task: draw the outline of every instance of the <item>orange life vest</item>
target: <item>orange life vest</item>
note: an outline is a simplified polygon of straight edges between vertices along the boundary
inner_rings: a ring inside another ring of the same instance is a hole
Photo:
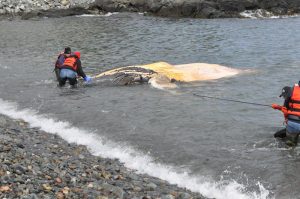
[[[295,85],[293,88],[292,94],[289,102],[289,107],[287,111],[288,116],[289,115],[293,115],[300,116],[300,89],[299,85]]]
[[[63,66],[65,66],[69,67],[73,70],[76,71],[77,69],[76,60],[77,62],[77,56],[72,55],[70,56],[66,56],[65,58],[65,62],[64,60]]]

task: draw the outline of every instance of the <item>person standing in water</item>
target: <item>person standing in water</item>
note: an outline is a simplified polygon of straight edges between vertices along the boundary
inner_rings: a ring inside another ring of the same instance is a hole
[[[71,55],[71,49],[70,47],[66,47],[64,50],[64,51],[59,54],[55,63],[54,71],[58,82],[60,79],[60,68],[63,64],[65,60],[65,56],[67,55]]]
[[[287,144],[291,146],[296,146],[298,142],[298,138],[300,133],[300,89],[299,83],[297,84],[296,84],[292,87],[287,86],[282,89],[282,92],[279,97],[283,97],[284,98],[284,102],[283,106],[281,106],[277,104],[272,104],[272,108],[278,110],[282,111],[284,115],[286,127],[286,131],[280,131],[274,134],[275,137],[286,138],[287,140]]]
[[[71,53],[63,55],[64,59],[64,61],[62,65],[58,67],[59,69],[59,86],[64,86],[67,80],[69,81],[69,84],[73,86],[77,84],[77,75],[81,76],[84,80],[85,82],[90,83],[92,80],[92,78],[86,75],[83,71],[80,58],[81,54],[77,51],[72,54]]]

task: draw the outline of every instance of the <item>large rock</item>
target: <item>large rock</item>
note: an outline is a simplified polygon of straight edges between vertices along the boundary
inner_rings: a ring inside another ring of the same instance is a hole
[[[21,16],[21,18],[25,20],[28,19],[36,17],[61,17],[77,15],[87,14],[91,13],[89,11],[83,8],[77,7],[73,7],[75,8],[66,9],[63,11],[62,11],[58,9],[54,9],[35,11],[29,12],[27,13],[23,13]]]
[[[48,1],[40,0],[25,1],[15,0],[0,0],[0,14],[11,14],[15,15],[17,13],[22,15],[25,13],[24,18],[29,18],[32,16],[42,16],[53,17],[87,13],[99,13],[99,11],[110,12],[121,12],[125,11],[134,12],[143,12],[152,15],[167,17],[184,17],[207,18],[243,17],[239,14],[244,11],[263,9],[263,13],[269,13],[279,15],[295,14],[300,12],[300,0],[46,0]],[[64,15],[54,9],[64,9]],[[74,8],[79,7],[82,9],[78,9],[78,14]]]
[[[279,15],[292,14],[299,13],[300,9],[300,0],[147,0],[95,0],[94,5],[103,11],[112,12],[126,11],[147,12],[154,15],[170,17],[186,17],[209,18],[239,17],[240,17],[240,13],[246,10],[264,9]]]

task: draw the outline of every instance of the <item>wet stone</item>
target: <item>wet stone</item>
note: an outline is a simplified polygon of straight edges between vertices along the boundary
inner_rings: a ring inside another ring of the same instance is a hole
[[[191,197],[191,195],[187,193],[179,193],[178,198],[179,199],[190,199]]]
[[[157,187],[157,185],[153,183],[150,183],[146,185],[147,190],[152,191],[156,189]]]
[[[135,174],[131,174],[133,173],[130,174],[127,176],[133,180],[137,180],[135,181],[139,180],[139,177]]]
[[[20,175],[20,174],[24,174],[25,173],[27,169],[24,167],[20,165],[15,165],[14,168],[15,172]]]
[[[168,195],[164,195],[160,198],[163,199],[175,199],[175,197],[173,195],[169,194]]]
[[[120,187],[118,187],[108,184],[104,183],[106,184],[102,184],[102,186],[101,186],[103,190],[114,193],[115,195],[121,199],[123,198],[124,194],[123,188],[122,190]]]
[[[3,143],[11,140],[12,139],[8,136],[3,134],[0,134],[0,139],[2,143],[3,141]]]

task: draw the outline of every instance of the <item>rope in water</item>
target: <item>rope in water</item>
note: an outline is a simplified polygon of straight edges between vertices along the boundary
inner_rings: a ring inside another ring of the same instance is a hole
[[[222,98],[209,96],[197,94],[198,93],[193,93],[194,96],[206,98],[215,99],[226,101],[234,102],[239,103],[249,104],[258,106],[271,107],[272,107],[271,105],[256,103],[243,101],[231,99]]]

